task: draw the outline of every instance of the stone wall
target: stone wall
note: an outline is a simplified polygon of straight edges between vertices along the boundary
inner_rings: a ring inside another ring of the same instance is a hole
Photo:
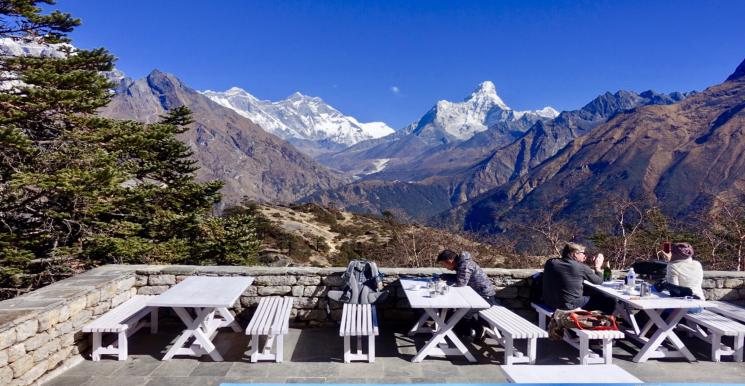
[[[161,293],[190,275],[231,276],[252,276],[256,279],[253,284],[240,299],[234,310],[240,319],[244,320],[250,317],[250,308],[256,305],[262,296],[278,295],[295,297],[291,323],[296,326],[327,324],[325,308],[326,304],[325,296],[329,290],[339,289],[342,284],[341,278],[344,268],[303,268],[165,266],[153,266],[136,270],[136,285],[138,293],[152,295]],[[498,269],[484,269],[497,286],[497,297],[502,304],[529,318],[535,318],[529,302],[530,276],[539,270],[529,269],[518,270]],[[382,308],[383,318],[392,321],[410,321],[414,315],[398,282],[400,276],[430,277],[433,273],[445,273],[445,271],[435,268],[408,269],[402,268],[379,268],[385,274],[384,283],[390,292],[390,298]],[[707,298],[711,300],[745,300],[745,272],[731,272],[713,271],[705,273],[703,285]],[[338,320],[340,312],[332,301],[332,317]],[[614,274],[620,276],[621,271]]]
[[[340,288],[343,268],[204,267],[198,266],[133,266],[111,265],[98,268],[10,300],[0,302],[0,385],[25,385],[43,382],[82,360],[83,356],[90,348],[90,338],[81,332],[82,326],[137,294],[159,294],[185,278],[194,275],[217,276],[254,276],[255,282],[241,297],[233,310],[244,325],[251,314],[251,307],[257,304],[262,296],[279,295],[296,297],[291,320],[295,326],[314,326],[326,323],[325,296],[329,290]],[[486,269],[498,289],[497,296],[502,303],[528,318],[535,318],[529,307],[529,278],[536,270]],[[402,276],[430,276],[434,273],[444,273],[439,269],[410,269],[380,268],[386,274],[384,281],[391,293],[390,299],[381,309],[380,317],[385,323],[412,322],[414,315],[397,280]],[[745,301],[745,272],[706,272],[703,285],[708,299]],[[338,318],[340,312],[337,308],[332,310],[332,316]]]
[[[239,319],[245,320],[250,317],[250,308],[258,304],[260,297],[275,295],[295,297],[291,323],[295,326],[313,326],[329,324],[326,314],[326,295],[329,290],[341,289],[342,283],[341,277],[345,268],[286,268],[240,267],[153,266],[137,270],[135,285],[138,289],[138,294],[156,295],[165,291],[171,286],[192,275],[223,276],[254,276],[254,284],[244,293],[234,310]],[[430,276],[434,273],[444,273],[439,269],[418,269],[382,268],[381,271],[385,273],[384,284],[390,292],[389,300],[382,306],[382,316],[387,320],[409,321],[414,317],[414,311],[410,308],[398,281],[401,275],[420,277]],[[488,271],[498,288],[497,296],[503,303],[523,314],[529,314],[529,285],[527,280],[536,270],[512,270],[492,269]],[[331,302],[332,318],[338,320],[340,316],[339,305]]]
[[[0,385],[26,385],[43,382],[82,360],[81,353],[89,350],[90,344],[88,335],[81,332],[81,327],[110,309],[124,302],[136,293],[135,285],[135,267],[108,266],[95,269],[37,290],[16,298],[0,302]]]

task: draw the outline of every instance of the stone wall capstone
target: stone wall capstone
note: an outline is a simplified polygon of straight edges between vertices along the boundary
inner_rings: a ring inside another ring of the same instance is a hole
[[[39,289],[19,297],[0,302],[0,385],[18,386],[41,383],[83,360],[82,354],[90,349],[90,337],[80,331],[83,326],[136,294],[135,281],[135,270],[145,266],[106,266],[97,268]]]

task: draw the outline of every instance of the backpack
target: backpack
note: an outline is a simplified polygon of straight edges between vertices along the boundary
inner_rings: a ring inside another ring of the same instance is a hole
[[[632,264],[632,269],[633,267],[635,273],[639,275],[640,278],[649,280],[654,281],[660,280],[665,278],[668,263],[661,261],[638,261]]]
[[[618,329],[614,315],[606,315],[599,311],[590,311],[578,310],[576,311],[571,311],[568,315],[569,319],[573,322],[574,326],[573,328],[577,328],[583,330],[618,330]]]
[[[384,301],[387,297],[388,291],[383,289],[382,279],[383,274],[379,272],[376,263],[368,260],[352,260],[348,265],[346,270],[342,277],[343,286],[341,290],[329,291],[327,295],[328,299],[341,303],[358,304],[375,304]]]
[[[548,329],[549,335],[549,339],[554,340],[562,340],[565,329],[577,328],[583,330],[618,330],[615,317],[614,315],[606,315],[599,311],[572,310],[574,311],[556,310],[551,318]]]

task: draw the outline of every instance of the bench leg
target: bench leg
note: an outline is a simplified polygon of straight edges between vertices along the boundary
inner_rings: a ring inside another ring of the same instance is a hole
[[[350,358],[351,354],[350,347],[350,337],[348,336],[344,336],[344,363],[350,363]]]
[[[582,335],[579,338],[580,342],[579,343],[579,348],[580,364],[582,365],[586,365],[590,362],[588,360],[590,356],[589,344],[589,340],[586,336]]]
[[[540,313],[538,315],[539,327],[544,330],[548,329],[547,328],[547,319],[548,319],[547,315]]]
[[[128,351],[128,344],[126,331],[123,331],[118,333],[118,360],[123,361],[127,359]]]
[[[734,360],[738,362],[743,362],[744,351],[745,341],[745,335],[739,335],[734,337]]]
[[[375,335],[369,335],[368,340],[368,362],[370,363],[374,363],[375,361]]]
[[[98,332],[93,332],[92,339],[93,340],[92,345],[92,360],[95,361],[100,361],[100,351],[102,347],[102,333]]]
[[[504,341],[504,350],[505,348],[504,355],[504,360],[506,365],[511,365],[513,364],[514,354],[514,344],[512,336],[510,335],[505,334]]]
[[[608,365],[612,364],[612,360],[613,340],[612,338],[605,338],[607,339],[603,339],[603,351],[604,363]]]
[[[158,307],[152,307],[152,309],[150,312],[150,330],[151,334],[156,334],[158,331]]]
[[[258,335],[252,335],[249,345],[250,359],[251,362],[253,363],[257,362],[258,358],[259,342],[260,336]]]
[[[283,361],[283,335],[281,334],[277,336],[276,341],[275,358],[275,362],[280,363]]]
[[[537,338],[529,338],[528,341],[528,351],[529,363],[530,365],[534,365],[536,360],[536,356]]]
[[[721,335],[717,333],[712,331],[710,334],[711,350],[712,361],[717,362],[721,362],[721,353],[720,349],[721,345]]]

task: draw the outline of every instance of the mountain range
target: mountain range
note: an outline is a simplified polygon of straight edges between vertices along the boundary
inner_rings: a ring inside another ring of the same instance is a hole
[[[365,176],[363,180],[333,189],[316,192],[302,200],[324,204],[334,203],[350,210],[365,210],[375,213],[388,210],[397,214],[403,219],[427,222],[429,218],[445,210],[466,202],[521,176],[552,157],[574,139],[581,136],[620,113],[641,106],[657,104],[673,104],[694,93],[679,93],[663,94],[647,91],[640,94],[627,91],[602,94],[580,109],[561,113],[553,119],[537,118],[529,128],[521,132],[516,130],[511,133],[503,129],[507,124],[502,122],[485,131],[478,132],[466,140],[454,141],[436,146],[421,154]],[[379,146],[381,141],[394,136],[405,137],[401,132],[382,139],[363,142],[340,153],[348,153],[369,143],[374,143],[379,152],[391,148]],[[389,143],[417,141],[404,138]],[[494,94],[492,100],[501,100]],[[506,121],[514,125],[514,121]]]
[[[550,107],[533,111],[513,111],[497,94],[493,83],[485,81],[461,102],[440,101],[411,125],[394,132],[385,123],[361,123],[316,98],[297,93],[280,102],[262,101],[237,87],[224,92],[196,91],[173,75],[155,70],[143,79],[132,80],[115,71],[105,75],[116,84],[112,102],[100,112],[107,117],[154,122],[169,109],[183,104],[193,111],[194,124],[178,137],[190,146],[199,165],[198,180],[223,180],[223,205],[235,204],[244,198],[275,202],[311,202],[359,212],[391,212],[400,220],[414,220],[456,229],[484,232],[514,232],[514,224],[531,218],[539,210],[557,207],[559,217],[592,229],[593,220],[589,215],[617,197],[660,207],[664,213],[679,219],[711,209],[716,197],[745,195],[745,60],[724,82],[699,92],[669,93],[619,91],[602,94],[578,110],[558,112]],[[57,55],[58,48],[29,46],[0,40],[0,53],[7,55]]]
[[[284,100],[274,102],[265,100],[260,100],[243,89],[235,87],[223,92],[207,90],[201,93],[215,102],[231,109],[254,122],[265,130],[291,143],[300,150],[309,155],[315,157],[325,153],[339,151],[364,140],[379,138],[395,132],[383,122],[360,123],[353,117],[344,115],[318,97],[312,97],[296,92]]]
[[[224,181],[222,205],[234,204],[246,198],[262,201],[291,202],[316,190],[333,188],[349,181],[346,177],[321,165],[285,141],[267,132],[250,120],[219,104],[186,85],[173,75],[154,70],[147,77],[137,80],[121,78],[111,103],[101,110],[101,114],[112,118],[136,120],[146,122],[155,122],[166,111],[176,106],[185,105],[192,110],[194,122],[189,130],[179,136],[193,151],[200,168],[197,172],[198,179],[203,181],[216,179]]]
[[[417,157],[435,152],[445,151],[455,145],[469,142],[478,143],[479,147],[494,146],[511,142],[538,120],[552,120],[559,113],[550,107],[534,111],[517,111],[508,107],[497,94],[494,84],[488,80],[480,84],[477,89],[461,102],[439,101],[418,120],[397,132],[382,138],[361,142],[340,152],[323,155],[317,159],[323,163],[343,171],[367,178],[378,178],[381,172],[396,168],[400,169],[411,170],[410,162],[415,161]],[[387,176],[382,179],[393,179],[398,177]],[[401,177],[400,179],[410,180],[413,178]]]
[[[712,209],[715,198],[745,195],[745,70],[745,60],[726,81],[673,104],[641,106],[618,114],[608,121],[569,143],[554,156],[534,168],[530,172],[457,207],[439,218],[445,222],[460,228],[495,232],[509,230],[512,224],[523,220],[536,209],[557,207],[559,218],[569,219],[585,227],[591,226],[588,215],[617,196],[660,207],[665,214],[681,219]]]

